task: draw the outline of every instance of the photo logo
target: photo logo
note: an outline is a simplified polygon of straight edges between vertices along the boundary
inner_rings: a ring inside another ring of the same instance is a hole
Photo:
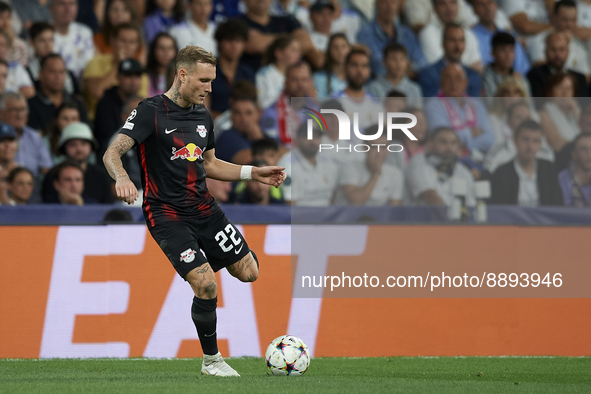
[[[304,109],[308,110],[314,113],[314,114],[308,112],[304,112],[304,114],[306,114],[312,117],[320,127],[321,131],[324,133],[329,130],[326,122],[323,116],[318,112],[308,107],[304,107]],[[312,133],[311,119],[308,123],[307,135],[307,139],[310,140],[313,138]],[[324,129],[318,118],[320,118],[325,127]]]

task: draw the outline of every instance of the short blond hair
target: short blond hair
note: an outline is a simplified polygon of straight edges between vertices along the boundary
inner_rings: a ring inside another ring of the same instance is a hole
[[[201,47],[197,46],[193,46],[189,45],[179,51],[175,58],[175,74],[178,74],[178,71],[182,68],[188,69],[192,70],[198,63],[210,64],[214,66],[217,64],[217,60],[210,51],[208,51]]]

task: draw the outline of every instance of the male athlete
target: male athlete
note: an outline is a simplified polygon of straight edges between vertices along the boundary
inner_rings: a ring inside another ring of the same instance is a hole
[[[227,218],[206,188],[205,176],[222,181],[254,180],[277,187],[285,180],[284,167],[255,167],[234,165],[215,158],[213,120],[208,110],[202,105],[205,98],[211,91],[211,83],[216,77],[216,60],[211,53],[198,46],[187,46],[179,52],[175,60],[175,77],[172,87],[165,94],[143,100],[132,112],[117,136],[106,152],[103,159],[108,172],[116,182],[116,193],[119,198],[132,205],[139,193],[121,164],[120,157],[137,144],[144,193],[143,212],[149,230],[180,276],[190,283],[194,293],[191,313],[204,354],[201,374],[221,376],[241,376],[224,361],[217,348],[216,327],[217,285],[214,273],[224,268],[233,276],[244,282],[254,282],[258,276],[258,261],[241,234]]]

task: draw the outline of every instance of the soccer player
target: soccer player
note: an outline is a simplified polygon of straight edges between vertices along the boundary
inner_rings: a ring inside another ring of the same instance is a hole
[[[116,181],[116,196],[131,205],[138,197],[138,192],[122,165],[120,157],[133,147],[137,147],[142,176],[144,216],[151,234],[173,265],[179,275],[189,283],[195,293],[191,313],[204,354],[201,374],[224,376],[241,376],[222,359],[217,347],[216,324],[217,287],[215,273],[225,267],[231,275],[244,282],[254,282],[258,276],[258,261],[235,226],[230,222],[207,190],[205,176],[222,181],[254,180],[277,187],[285,180],[284,167],[258,167],[234,165],[216,158],[212,116],[202,103],[211,90],[211,84],[216,76],[216,58],[209,52],[198,46],[188,46],[178,52],[175,62],[175,77],[172,87],[164,94],[143,100],[132,112],[103,157],[108,172]]]

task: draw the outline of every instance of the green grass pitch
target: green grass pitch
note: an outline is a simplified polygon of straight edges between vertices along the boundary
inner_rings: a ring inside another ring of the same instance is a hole
[[[201,359],[100,359],[0,360],[0,393],[148,393],[299,393],[442,393],[591,393],[591,358],[544,357],[540,358],[502,357],[452,357],[430,358],[393,357],[389,358],[314,358],[306,375],[299,377],[278,377],[268,375],[264,360],[260,358],[230,358],[227,362],[241,374],[242,378],[219,378],[199,375]]]

